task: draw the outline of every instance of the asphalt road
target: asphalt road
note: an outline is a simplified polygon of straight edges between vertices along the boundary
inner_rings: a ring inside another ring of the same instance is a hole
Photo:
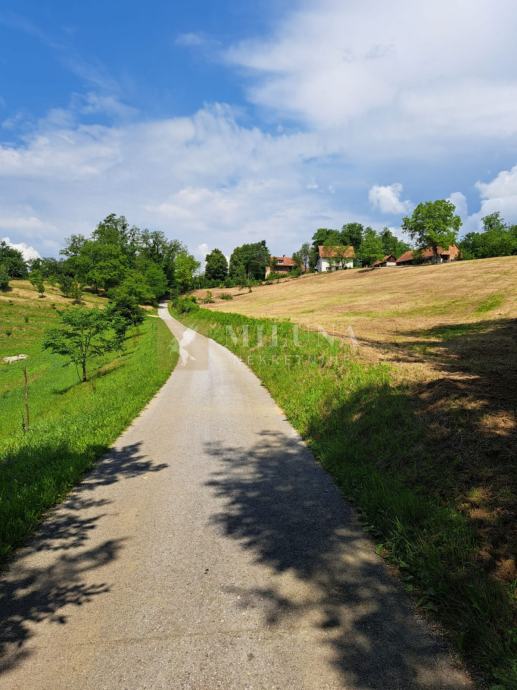
[[[182,344],[180,364],[160,392],[107,455],[61,506],[51,514],[28,547],[20,551],[0,584],[0,686],[1,690],[202,689],[304,689],[351,688],[358,690],[416,688],[454,690],[471,686],[439,640],[415,614],[397,582],[387,572],[351,511],[254,375],[226,349],[185,329],[161,308],[161,315]]]

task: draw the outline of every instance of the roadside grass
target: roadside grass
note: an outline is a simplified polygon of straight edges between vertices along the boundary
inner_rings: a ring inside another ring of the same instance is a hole
[[[0,305],[0,525],[0,561],[4,560],[16,546],[21,544],[39,522],[44,512],[60,500],[104,452],[164,383],[175,364],[177,355],[172,347],[172,336],[164,323],[156,318],[147,318],[142,325],[128,333],[124,351],[99,358],[93,362],[91,379],[82,384],[73,366],[65,366],[62,358],[41,349],[44,331],[55,323],[57,312],[41,299],[37,305],[29,299],[18,301],[1,300]],[[26,365],[29,376],[30,431],[25,434],[22,429],[23,389],[23,369]],[[21,354],[29,355],[27,360],[8,365],[1,363],[3,356]]]
[[[459,510],[446,489],[456,482],[457,462],[448,467],[440,463],[441,446],[429,434],[428,423],[415,399],[415,391],[409,382],[394,381],[392,364],[364,362],[342,339],[328,339],[321,334],[299,328],[291,322],[252,318],[236,314],[201,309],[178,316],[183,322],[226,346],[247,363],[263,382],[291,422],[308,442],[321,463],[332,475],[343,492],[357,507],[366,528],[377,542],[379,552],[396,567],[407,589],[414,594],[419,606],[441,622],[456,647],[473,668],[495,683],[493,688],[517,688],[517,632],[515,614],[515,583],[505,584],[493,578],[480,557],[480,538],[468,517]]]

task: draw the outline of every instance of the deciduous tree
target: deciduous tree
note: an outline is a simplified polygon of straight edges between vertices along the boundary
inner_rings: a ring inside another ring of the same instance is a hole
[[[91,358],[121,348],[121,341],[118,317],[104,310],[81,307],[71,307],[59,313],[60,322],[59,326],[48,330],[45,335],[42,347],[65,357],[79,369],[81,381],[87,381],[88,375],[88,365]]]
[[[417,244],[420,249],[431,247],[436,261],[438,255],[438,246],[446,249],[455,242],[462,223],[461,218],[455,214],[455,206],[450,200],[438,200],[419,203],[410,217],[403,217],[402,228]]]

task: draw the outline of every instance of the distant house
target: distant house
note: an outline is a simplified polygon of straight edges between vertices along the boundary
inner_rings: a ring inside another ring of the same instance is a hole
[[[395,256],[393,255],[386,255],[382,259],[377,261],[373,263],[372,267],[375,268],[385,267],[392,266],[396,266],[397,264],[397,260]]]
[[[265,277],[272,273],[279,274],[287,274],[296,268],[297,265],[295,261],[290,257],[284,255],[281,257],[271,257],[269,266],[266,267]]]
[[[320,272],[324,272],[346,268],[352,268],[355,255],[354,247],[352,245],[346,246],[324,246],[322,245],[318,247],[318,260],[314,270]]]
[[[408,250],[397,259],[396,263],[398,266],[411,265],[417,263],[431,263],[435,260],[433,248],[429,247],[419,251]],[[460,250],[456,245],[450,245],[447,250],[439,246],[437,247],[437,263],[444,263],[454,261],[459,258]]]

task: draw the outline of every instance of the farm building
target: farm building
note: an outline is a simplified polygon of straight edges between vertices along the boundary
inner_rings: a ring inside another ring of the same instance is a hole
[[[270,259],[270,263],[268,267],[266,267],[266,277],[272,273],[285,274],[289,273],[296,268],[296,262],[290,257],[284,255],[281,257],[276,257],[272,256]]]
[[[346,246],[318,246],[318,260],[314,269],[319,272],[324,272],[353,267],[353,260],[355,257],[354,247],[352,245]]]
[[[430,263],[434,261],[434,254],[432,248],[429,247],[419,251],[408,250],[397,259],[396,264],[399,266],[410,265],[417,263]],[[438,251],[437,263],[444,263],[457,260],[460,252],[458,247],[455,245],[451,245],[447,250],[439,246]]]
[[[395,256],[393,255],[386,255],[381,259],[373,263],[373,267],[376,268],[394,266],[398,265],[397,264],[397,260]]]

